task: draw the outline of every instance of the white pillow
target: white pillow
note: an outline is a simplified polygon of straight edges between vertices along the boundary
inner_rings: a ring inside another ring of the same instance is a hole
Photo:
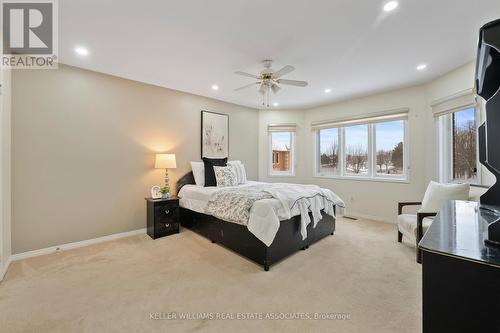
[[[190,162],[196,185],[200,186],[204,186],[205,184],[205,178],[204,163],[202,162],[192,162],[194,161]]]
[[[243,164],[241,161],[237,160],[233,161],[228,161],[228,163],[227,164],[232,166],[236,174],[238,182],[238,184],[244,184],[247,182],[245,169]]]
[[[232,166],[235,173],[237,177],[238,184],[240,184],[242,179],[240,164],[241,162],[238,160],[234,160],[236,161],[228,161],[227,164]]]
[[[248,182],[247,181],[246,171],[243,163],[240,162],[240,169],[242,176],[240,184],[244,184]]]
[[[217,184],[217,187],[235,186],[238,185],[238,182],[236,174],[234,169],[232,165],[228,165],[224,167],[222,166],[214,166],[214,171]]]
[[[468,200],[469,196],[470,184],[443,184],[431,181],[426,190],[424,197],[422,201],[421,212],[438,212],[446,201],[453,200]]]

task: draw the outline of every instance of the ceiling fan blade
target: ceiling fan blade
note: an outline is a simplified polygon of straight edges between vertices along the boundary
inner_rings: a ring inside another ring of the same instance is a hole
[[[288,65],[273,73],[273,78],[276,79],[281,77],[295,70],[296,69],[292,66]]]
[[[256,83],[252,83],[241,87],[235,89],[235,91],[239,91],[245,89],[249,87],[251,87],[257,84],[259,84],[262,82],[254,82]]]
[[[280,89],[281,89],[278,85],[273,83],[271,87],[271,89],[275,95]]]
[[[276,82],[280,84],[290,85],[294,86],[305,87],[308,85],[308,82],[304,81],[292,80],[281,79],[276,81]]]
[[[238,71],[236,71],[235,74],[239,75],[253,78],[258,79],[260,79],[260,76],[258,76],[244,72]]]

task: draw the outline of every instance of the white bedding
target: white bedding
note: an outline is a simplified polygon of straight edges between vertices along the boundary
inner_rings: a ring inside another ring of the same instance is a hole
[[[213,186],[205,187],[194,185],[184,185],[178,194],[180,201],[180,206],[200,213],[204,213],[208,202],[213,194],[222,188]],[[240,188],[258,184],[265,184],[265,183],[253,181],[247,181],[247,183],[235,186]],[[274,205],[278,210],[280,207],[279,201],[275,199],[269,199],[269,204]],[[285,215],[279,218],[283,221],[287,219]],[[231,187],[224,187],[227,188],[233,188]]]
[[[269,192],[274,197],[255,201],[250,210],[248,221],[245,225],[255,236],[268,246],[271,245],[279,228],[279,221],[289,219],[293,216],[302,215],[301,232],[304,239],[307,236],[306,227],[311,222],[308,217],[304,212],[308,210],[307,202],[301,205],[297,204],[293,205],[287,204],[282,196],[288,192],[283,192],[271,187],[279,184],[270,184]],[[214,197],[215,193],[224,189],[237,188],[254,187],[257,185],[265,185],[266,183],[251,181],[246,182],[248,183],[232,187],[205,187],[194,185],[185,185],[178,194],[180,198],[180,206],[197,212],[207,214],[207,203]],[[308,205],[313,214],[314,227],[319,219],[317,215],[320,209],[326,208],[324,202],[317,198],[309,200]],[[343,207],[343,202],[332,191],[322,189],[326,193],[328,192],[331,199],[335,198],[336,203]],[[285,184],[281,184],[284,186],[289,186],[296,192],[303,187],[305,192],[308,186]],[[330,213],[333,214],[330,208]]]

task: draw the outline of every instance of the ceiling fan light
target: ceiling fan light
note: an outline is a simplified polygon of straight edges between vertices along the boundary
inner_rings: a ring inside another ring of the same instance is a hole
[[[273,84],[271,87],[272,90],[275,95],[281,88],[277,85],[277,84]]]

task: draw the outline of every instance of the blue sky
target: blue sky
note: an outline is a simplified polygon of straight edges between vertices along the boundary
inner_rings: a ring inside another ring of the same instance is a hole
[[[363,151],[367,151],[368,139],[368,125],[357,125],[355,126],[345,127],[345,141],[346,147],[362,147]]]
[[[399,142],[403,141],[404,133],[404,122],[402,121],[396,121],[380,123],[376,124],[376,136],[377,150],[392,150]],[[359,125],[355,126],[346,127],[345,131],[346,141],[348,145],[360,146],[367,150],[368,134],[368,129],[367,125]],[[321,152],[324,152],[331,146],[332,142],[338,142],[338,129],[327,129],[321,130],[321,139],[320,146]]]
[[[404,137],[404,121],[400,120],[401,121],[395,121],[376,124],[376,145],[377,150],[383,150],[388,151],[393,149],[398,143],[403,141]]]
[[[290,146],[290,133],[288,132],[273,132],[272,134],[272,138],[273,146],[278,146],[280,147],[286,145],[286,146]]]
[[[470,121],[475,121],[475,108],[471,108],[458,112],[455,113],[455,118],[456,126],[458,127],[462,127],[466,125]]]
[[[332,129],[326,129],[320,130],[321,137],[320,146],[321,153],[325,152],[331,147],[332,143],[336,142],[338,147],[338,131],[337,127]]]

